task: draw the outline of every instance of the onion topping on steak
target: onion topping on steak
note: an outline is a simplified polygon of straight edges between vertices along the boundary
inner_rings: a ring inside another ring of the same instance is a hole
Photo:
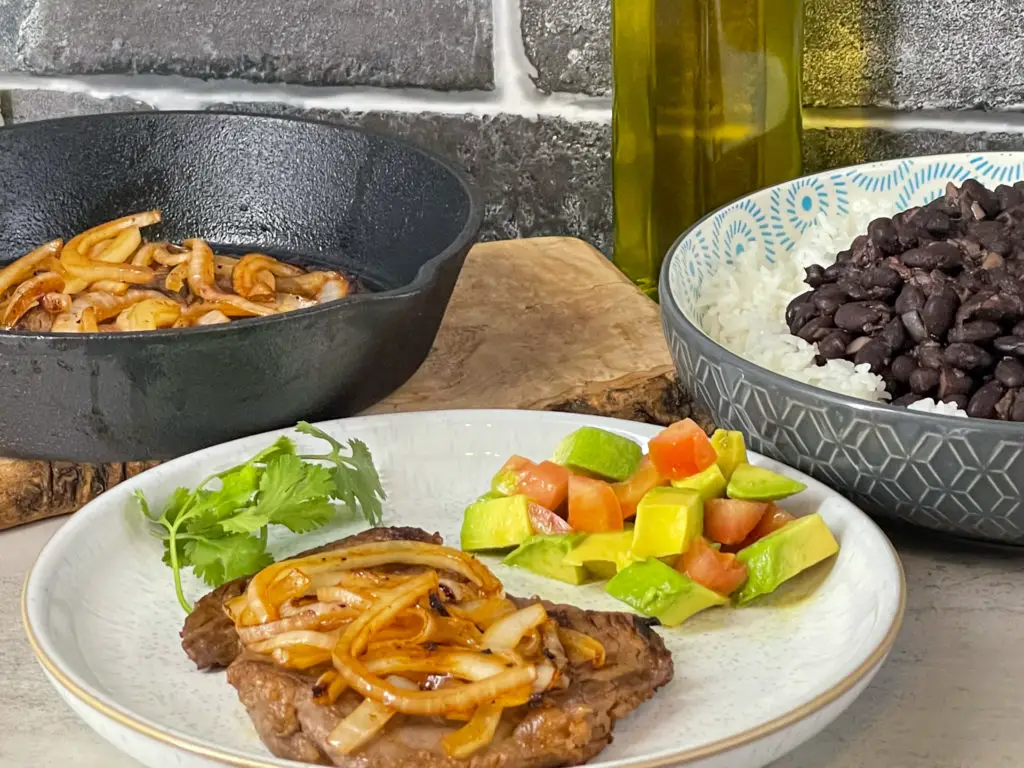
[[[204,597],[184,624],[183,647],[200,669],[224,666],[265,745],[278,757],[329,765],[370,767],[413,764],[427,768],[468,765],[472,768],[552,768],[587,762],[609,743],[615,721],[633,710],[673,678],[672,658],[649,622],[631,614],[595,612],[528,599],[506,598],[500,584],[480,562],[418,529],[375,529],[269,567],[255,577],[226,584]]]

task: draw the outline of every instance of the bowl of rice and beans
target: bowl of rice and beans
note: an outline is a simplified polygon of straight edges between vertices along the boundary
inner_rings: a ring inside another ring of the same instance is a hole
[[[679,374],[721,427],[745,431],[756,450],[805,471],[847,495],[874,514],[977,539],[1024,545],[1024,153],[984,153],[912,158],[866,164],[805,177],[743,197],[704,218],[679,239],[665,259],[660,286],[663,325]]]

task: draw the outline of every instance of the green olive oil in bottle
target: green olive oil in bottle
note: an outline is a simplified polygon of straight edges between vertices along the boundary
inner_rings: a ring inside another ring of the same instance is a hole
[[[677,237],[711,210],[750,192],[800,175],[801,0],[613,0],[612,39],[614,75],[613,137],[614,262],[649,295],[655,295],[661,261]]]

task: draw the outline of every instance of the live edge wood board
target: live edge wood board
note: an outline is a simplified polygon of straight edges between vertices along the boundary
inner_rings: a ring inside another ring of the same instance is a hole
[[[509,408],[581,412],[663,424],[692,414],[707,427],[708,419],[692,412],[689,399],[675,383],[675,374],[661,330],[658,307],[636,289],[599,252],[581,241],[567,238],[541,238],[480,244],[469,254],[432,351],[420,370],[399,390],[367,412],[374,413],[460,408]],[[72,512],[105,490],[153,465],[146,462],[98,465],[0,459],[0,529]]]

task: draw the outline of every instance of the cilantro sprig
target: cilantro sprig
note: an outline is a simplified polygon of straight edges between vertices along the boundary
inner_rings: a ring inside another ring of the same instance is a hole
[[[266,547],[269,526],[280,525],[295,533],[305,533],[326,525],[338,512],[338,502],[353,514],[359,509],[370,525],[377,526],[382,522],[382,502],[386,497],[368,447],[359,440],[349,440],[347,446],[313,425],[300,421],[295,431],[323,440],[330,449],[324,454],[299,455],[292,438],[283,437],[242,464],[204,479],[195,489],[177,488],[158,516],[141,490],[135,496],[151,533],[165,543],[163,560],[172,570],[177,599],[186,613],[192,610],[182,591],[181,570],[188,567],[212,588],[239,577],[251,574],[274,562]]]

